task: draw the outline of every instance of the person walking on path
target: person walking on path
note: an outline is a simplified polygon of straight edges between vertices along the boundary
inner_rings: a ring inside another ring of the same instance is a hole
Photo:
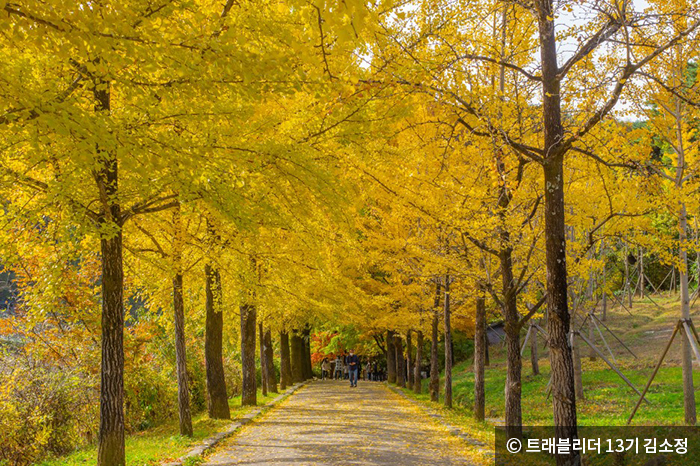
[[[355,387],[357,386],[359,366],[359,359],[357,355],[355,355],[353,350],[350,350],[349,354],[346,359],[347,369],[349,373],[350,386]]]
[[[335,362],[334,371],[334,377],[337,381],[343,377],[343,362],[339,354],[335,359],[334,364]]]
[[[327,376],[328,377],[330,378],[330,364],[327,358],[324,358],[321,365],[322,373],[322,380],[325,380]]]
[[[372,380],[372,362],[369,360],[368,360],[365,367],[365,376],[364,380],[366,380],[367,381]]]

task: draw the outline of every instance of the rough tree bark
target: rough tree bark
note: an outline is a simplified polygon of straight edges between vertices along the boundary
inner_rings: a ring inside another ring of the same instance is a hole
[[[240,307],[240,323],[242,387],[242,395],[241,404],[244,406],[253,406],[257,405],[257,387],[255,358],[256,342],[256,307],[250,304],[245,304]]]
[[[102,346],[100,410],[99,453],[98,465],[102,466],[123,465],[125,460],[124,439],[123,380],[124,368],[123,333],[124,318],[123,297],[122,237],[121,230],[114,237],[101,239],[102,267]]]
[[[180,434],[189,437],[193,437],[193,430],[191,418],[191,412],[187,370],[186,361],[185,327],[183,290],[183,274],[177,273],[173,280],[173,301],[176,355],[176,364],[178,388],[178,398]]]
[[[543,129],[544,133],[543,161],[545,194],[545,220],[546,278],[548,318],[548,328],[552,377],[553,419],[557,438],[577,439],[577,416],[574,384],[572,351],[569,344],[570,318],[568,306],[564,190],[564,150],[561,145],[565,138],[561,113],[561,94],[557,56],[557,41],[554,28],[553,0],[536,0],[534,4],[537,12],[541,61]],[[571,455],[557,455],[557,466],[568,465],[578,460],[579,454],[573,451]]]
[[[267,362],[265,354],[266,353],[264,335],[263,324],[261,320],[258,324],[258,328],[259,338],[258,336],[260,355],[261,379],[261,390],[262,396],[266,396],[268,391],[268,382],[267,378],[268,374],[266,363]]]
[[[484,379],[485,375],[485,348],[486,340],[485,336],[486,318],[485,299],[483,294],[478,294],[476,302],[475,323],[474,346],[474,416],[477,421],[483,421],[485,418],[485,383]]]
[[[284,390],[293,384],[290,350],[289,339],[289,333],[280,330],[280,389]]]
[[[278,393],[276,373],[274,363],[274,355],[270,328],[267,328],[264,333],[265,351],[265,360],[267,375],[267,387],[269,392],[274,393]]]
[[[445,274],[444,295],[444,332],[445,354],[445,370],[444,393],[444,403],[446,407],[451,408],[452,406],[452,367],[453,363],[452,346],[450,296],[450,278],[449,274]]]
[[[190,397],[189,393],[186,357],[185,324],[185,318],[183,292],[183,279],[182,254],[184,230],[181,221],[181,209],[178,201],[173,213],[174,234],[173,239],[173,264],[176,272],[172,280],[173,292],[173,318],[175,334],[176,362],[176,369],[178,389],[178,409],[180,434],[184,436],[193,437],[193,430],[191,416]]]
[[[512,265],[512,248],[501,246],[500,258],[503,292],[503,309],[507,359],[505,395],[505,423],[509,438],[522,438],[522,418],[521,399],[522,383],[521,379],[522,371],[522,364],[520,350],[520,317],[517,307],[517,297]],[[508,234],[504,230],[502,237],[508,238]]]
[[[429,391],[430,391],[431,401],[438,402],[439,400],[439,370],[438,347],[438,341],[439,311],[441,287],[439,281],[436,284],[436,294],[433,309],[431,336],[431,359]]]
[[[120,466],[125,465],[123,388],[124,366],[123,332],[124,322],[123,291],[124,286],[123,263],[123,245],[121,207],[117,201],[118,185],[118,161],[115,153],[103,150],[98,145],[98,155],[101,168],[95,172],[95,179],[99,192],[104,193],[99,220],[100,226],[117,227],[111,235],[103,234],[100,241],[101,249],[102,334],[101,347],[100,423],[99,432],[98,466]],[[108,83],[100,81],[101,86],[94,87],[95,112],[108,114],[111,109],[111,97]]]
[[[394,332],[388,329],[386,334],[387,356],[387,381],[390,383],[396,383],[397,377],[397,368],[396,355],[394,345]]]
[[[413,389],[414,393],[419,394],[422,392],[422,378],[421,369],[422,363],[423,343],[423,334],[421,330],[416,331],[417,338],[416,345],[416,356],[414,366],[414,380]]]
[[[223,315],[221,311],[221,281],[219,271],[206,263],[205,267],[206,289],[205,357],[207,381],[207,389],[209,397],[208,410],[209,417],[213,419],[230,419],[230,412],[226,390],[222,354],[223,328]]]

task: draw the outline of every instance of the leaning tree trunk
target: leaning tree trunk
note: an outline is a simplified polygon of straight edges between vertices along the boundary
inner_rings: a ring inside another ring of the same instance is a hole
[[[481,294],[477,296],[476,305],[475,325],[474,346],[474,413],[476,421],[483,421],[485,417],[485,348],[486,343],[485,332],[486,321],[485,298]]]
[[[185,326],[183,291],[183,274],[177,273],[173,280],[173,301],[175,336],[176,358],[176,364],[178,388],[179,426],[181,435],[193,437],[193,430],[191,416],[190,400],[186,362],[186,350],[184,324]]]
[[[545,201],[544,205],[545,219],[546,277],[549,340],[552,381],[553,417],[556,437],[572,441],[577,438],[577,417],[573,370],[573,360],[568,338],[570,330],[570,317],[568,308],[564,187],[564,162],[565,148],[560,147],[564,137],[561,112],[561,94],[557,56],[557,41],[554,28],[553,0],[538,0],[535,4],[537,12],[541,58],[542,106],[545,157],[543,161]],[[573,452],[569,455],[557,455],[557,466],[571,464],[580,458],[579,452]]]
[[[451,329],[450,290],[449,273],[445,277],[445,282],[444,287],[445,291],[444,304],[444,333],[445,355],[444,403],[446,407],[452,408],[452,368],[453,362],[452,339]]]
[[[406,347],[407,379],[407,388],[411,390],[413,389],[414,378],[414,374],[412,360],[412,345],[411,330],[408,330],[406,337]]]
[[[105,193],[106,202],[103,203],[99,222],[101,227],[114,227],[112,235],[104,234],[100,240],[101,250],[102,331],[101,352],[100,419],[98,457],[98,466],[121,466],[125,465],[123,388],[124,382],[124,359],[123,338],[124,318],[123,295],[124,284],[123,265],[123,244],[121,210],[117,201],[118,187],[118,161],[115,153],[98,147],[99,162],[101,166],[95,175],[98,191]],[[111,108],[109,84],[101,81],[102,86],[94,87],[95,111],[108,115]]]
[[[274,363],[274,355],[271,335],[271,331],[268,327],[264,333],[265,351],[264,358],[267,375],[266,379],[268,391],[272,393],[278,393],[276,373]]]
[[[209,397],[208,412],[210,419],[230,419],[230,412],[226,390],[222,354],[223,330],[223,315],[221,311],[221,281],[219,271],[207,263],[205,267],[206,287],[206,312],[205,335],[205,360],[207,380],[207,389]]]
[[[294,331],[291,337],[291,365],[292,379],[294,383],[299,383],[304,381],[303,358],[304,346],[302,337]]]
[[[420,329],[416,333],[417,337],[416,346],[416,355],[414,365],[414,376],[413,389],[414,393],[419,394],[422,392],[422,379],[421,368],[422,364],[423,342],[423,333]]]
[[[399,334],[395,334],[394,337],[395,354],[396,362],[396,370],[397,372],[396,383],[399,387],[406,388],[406,372],[405,361],[403,351],[403,341]]]
[[[438,281],[436,284],[436,292],[433,310],[431,334],[431,358],[429,390],[430,392],[431,401],[438,402],[439,400],[439,370],[438,347],[438,337],[440,294],[440,285]]]
[[[261,390],[262,396],[267,396],[268,388],[268,382],[267,377],[268,377],[266,353],[263,324],[261,320],[258,324],[258,332],[259,348],[260,352],[261,382]]]
[[[293,384],[291,361],[289,339],[289,334],[286,332],[280,331],[280,389],[284,390]]]
[[[241,404],[244,406],[253,406],[257,405],[256,366],[255,362],[256,338],[256,310],[254,306],[250,304],[245,304],[240,307],[240,318],[242,381],[242,395]]]
[[[390,383],[396,383],[397,379],[397,366],[396,355],[394,345],[394,332],[388,329],[386,334],[387,356],[387,381]]]

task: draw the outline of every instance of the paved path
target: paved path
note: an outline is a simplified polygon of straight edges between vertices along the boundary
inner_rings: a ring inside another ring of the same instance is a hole
[[[264,466],[344,466],[355,465],[384,466],[470,466],[464,455],[467,446],[406,400],[376,382],[360,382],[358,388],[350,388],[346,381],[316,381],[300,390],[260,419],[245,427],[207,460],[206,465],[226,466],[241,465]]]

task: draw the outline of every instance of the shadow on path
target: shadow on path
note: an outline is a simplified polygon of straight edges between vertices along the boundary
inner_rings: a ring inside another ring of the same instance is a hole
[[[302,389],[258,421],[245,428],[211,456],[205,464],[215,466],[251,465],[260,466],[306,465],[431,466],[444,466],[471,465],[462,454],[466,447],[414,406],[375,382],[360,382],[358,387],[352,389],[346,381],[317,381]]]

